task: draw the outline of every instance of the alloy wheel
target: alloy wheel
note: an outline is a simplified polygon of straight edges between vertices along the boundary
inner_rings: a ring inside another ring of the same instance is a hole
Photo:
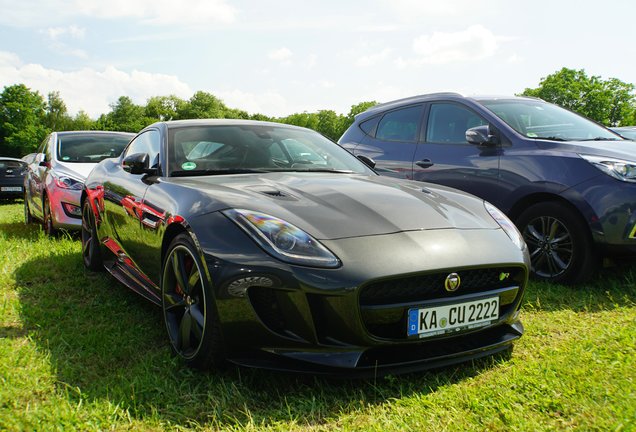
[[[548,216],[541,216],[530,221],[526,226],[523,232],[523,236],[529,248],[530,255],[533,271],[539,276],[545,278],[553,278],[562,274],[569,268],[572,263],[574,252],[573,243],[571,234],[564,223],[560,220],[554,217]]]
[[[196,356],[200,349],[203,341],[206,324],[206,303],[201,270],[197,261],[189,249],[182,245],[176,245],[170,252],[165,263],[162,286],[162,303],[165,320],[170,340],[176,353],[186,359],[191,359]]]

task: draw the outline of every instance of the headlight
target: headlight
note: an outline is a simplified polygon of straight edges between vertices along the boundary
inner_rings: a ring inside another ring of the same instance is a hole
[[[264,249],[273,256],[283,261],[295,264],[317,267],[334,268],[340,265],[339,259],[315,239],[304,231],[281,219],[259,212],[242,209],[233,209],[222,212],[235,222],[257,242]]]
[[[488,202],[484,201],[485,208],[494,220],[495,220],[508,236],[514,244],[522,250],[526,249],[526,245],[520,232],[509,218],[502,212],[494,206]]]
[[[56,186],[63,189],[80,190],[83,188],[84,183],[81,181],[71,177],[63,175],[52,174],[53,179]]]
[[[632,162],[624,160],[598,156],[580,154],[580,156],[605,173],[619,180],[627,182],[636,182],[636,162]]]

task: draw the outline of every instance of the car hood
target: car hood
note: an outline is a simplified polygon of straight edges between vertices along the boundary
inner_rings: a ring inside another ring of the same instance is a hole
[[[199,214],[231,208],[238,208],[259,211],[288,221],[319,239],[333,239],[385,234],[407,231],[442,229],[495,229],[499,227],[486,211],[482,200],[456,190],[435,185],[412,182],[378,176],[318,173],[269,173],[254,175],[233,175],[167,179],[165,180],[198,191],[200,198],[190,206]]]
[[[88,175],[96,165],[96,163],[72,163],[57,161],[54,168],[58,174],[68,175],[83,181],[87,178]]]
[[[558,146],[568,150],[581,154],[585,154],[598,156],[611,157],[633,161],[636,161],[636,142],[628,140],[623,141],[570,141],[562,143],[558,143]]]

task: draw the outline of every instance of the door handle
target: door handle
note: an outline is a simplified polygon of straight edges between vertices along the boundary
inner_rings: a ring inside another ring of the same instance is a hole
[[[429,159],[425,159],[415,162],[416,165],[422,168],[428,168],[434,165],[434,163]]]

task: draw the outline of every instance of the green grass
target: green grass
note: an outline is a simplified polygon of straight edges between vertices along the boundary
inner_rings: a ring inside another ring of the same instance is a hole
[[[633,262],[605,270],[588,285],[576,289],[532,282],[526,294],[522,319],[527,331],[510,356],[498,356],[430,372],[358,381],[336,381],[264,371],[232,368],[222,372],[199,373],[186,368],[170,354],[159,310],[105,275],[84,271],[77,237],[46,238],[39,227],[23,225],[21,202],[0,205],[0,430],[317,430],[395,430],[432,431],[455,430],[565,430],[636,431],[636,266]]]

